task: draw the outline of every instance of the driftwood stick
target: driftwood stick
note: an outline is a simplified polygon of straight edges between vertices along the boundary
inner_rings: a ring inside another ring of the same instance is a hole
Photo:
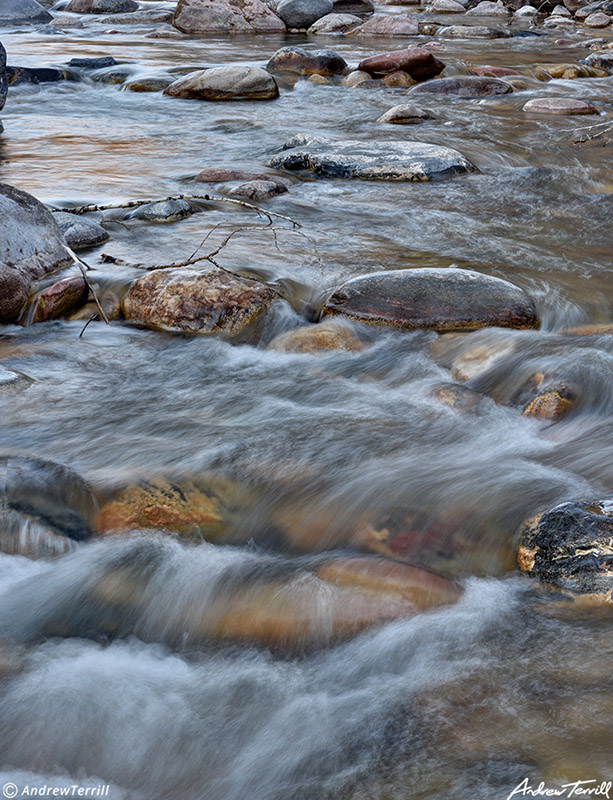
[[[75,253],[71,248],[66,245],[66,250],[78,265],[87,286],[92,295],[101,316],[107,325],[110,324],[100,302],[95,289],[88,277],[86,270],[90,270],[91,266]]]

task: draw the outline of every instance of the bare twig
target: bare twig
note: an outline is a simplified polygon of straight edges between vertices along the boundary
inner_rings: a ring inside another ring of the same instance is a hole
[[[109,321],[100,303],[95,289],[87,275],[86,269],[91,271],[91,267],[69,247],[66,244],[66,250],[78,265],[87,286],[93,297],[100,314],[105,323],[108,325]]]
[[[78,338],[82,338],[83,335],[89,324],[97,318],[99,318],[99,313],[97,312],[90,316],[81,331]]]
[[[242,200],[209,194],[201,195],[194,195],[182,194],[163,198],[127,201],[129,202],[102,205],[90,204],[73,208],[54,208],[55,211],[62,211],[78,215],[91,212],[100,212],[108,210],[127,208],[133,208],[152,203],[174,200],[199,200],[211,202],[228,203],[249,209],[266,217],[272,225],[272,217],[282,219],[290,223],[295,228],[301,228],[301,224],[289,217],[260,207]]]

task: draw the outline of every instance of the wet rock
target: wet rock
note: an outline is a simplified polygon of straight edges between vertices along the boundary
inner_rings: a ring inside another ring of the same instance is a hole
[[[426,9],[431,13],[441,14],[448,13],[464,13],[465,9],[463,5],[455,0],[434,0],[434,2]]]
[[[75,81],[80,79],[77,74],[66,69],[52,68],[31,68],[16,66],[6,66],[6,75],[9,86],[23,84],[30,84],[37,85],[42,83],[55,82],[66,80],[70,80]]]
[[[271,160],[271,167],[296,171],[308,171],[322,178],[332,178],[376,180],[425,181],[473,171],[473,165],[457,151],[444,147],[418,142],[329,142],[306,137],[298,137],[285,144],[287,149]]]
[[[238,100],[264,100],[273,99],[279,96],[279,90],[273,77],[263,68],[248,66],[230,66],[192,72],[176,81],[164,90],[164,94],[174,97],[197,99],[211,101]]]
[[[334,8],[332,0],[281,0],[277,6],[276,13],[283,21],[288,28],[301,29],[307,29],[314,23],[321,18],[333,12]]]
[[[110,25],[149,25],[168,24],[172,22],[173,16],[173,12],[159,9],[143,9],[122,14],[116,14],[103,18],[102,23]]]
[[[65,10],[68,12],[77,13],[106,14],[117,14],[135,11],[139,8],[138,3],[133,0],[71,0]]]
[[[595,12],[586,17],[584,21],[584,26],[592,28],[603,28],[609,26],[611,22],[611,17],[603,12]]]
[[[44,24],[52,21],[52,15],[34,0],[2,0],[0,7],[0,25],[4,26],[34,24]]]
[[[568,414],[574,407],[576,398],[574,392],[567,386],[563,384],[549,387],[526,405],[523,412],[524,416],[530,416],[541,420],[556,421]]]
[[[5,184],[0,184],[0,322],[14,322],[27,300],[33,283],[53,271],[71,264],[73,260],[67,251],[63,237],[51,213],[31,195]]]
[[[586,19],[591,13],[601,12],[609,15],[613,15],[613,2],[610,0],[597,0],[597,2],[586,4],[582,4],[575,13],[575,18],[581,21]]]
[[[494,28],[478,25],[473,26],[463,25],[456,25],[452,26],[447,26],[440,28],[437,32],[441,37],[456,38],[465,38],[469,39],[476,38],[488,38],[488,39],[509,37],[513,34],[508,30]]]
[[[380,80],[387,86],[392,88],[413,86],[417,82],[406,72],[399,70],[386,75]]]
[[[581,8],[588,5],[587,0],[563,0],[564,6],[573,14]]]
[[[327,76],[344,74],[348,68],[346,61],[332,50],[307,51],[299,47],[292,46],[282,48],[275,53],[268,62],[266,69],[270,72],[288,72],[303,75],[311,75],[315,74]]]
[[[478,392],[470,388],[460,384],[448,383],[443,383],[432,387],[431,396],[441,403],[456,411],[463,413],[471,413],[477,410],[480,406],[483,400],[483,396]]]
[[[509,10],[500,2],[491,2],[488,0],[483,0],[474,7],[466,11],[467,15],[482,16],[493,16],[506,17],[510,16]]]
[[[569,18],[572,16],[569,10],[563,6],[558,5],[552,10],[552,15],[563,16]]]
[[[353,30],[351,33],[356,35],[373,36],[379,35],[386,36],[411,36],[419,34],[419,28],[417,20],[414,17],[407,14],[397,15],[374,14],[369,20]]]
[[[362,14],[369,14],[373,12],[375,8],[374,3],[370,0],[333,0],[334,12],[336,14],[349,14],[353,15]]]
[[[102,226],[92,220],[86,219],[81,216],[67,212],[53,212],[53,217],[64,237],[68,245],[74,250],[78,250],[99,245],[109,239],[109,234]]]
[[[310,26],[307,32],[309,34],[341,34],[353,29],[362,23],[362,19],[356,15],[344,13],[333,13],[322,17]]]
[[[350,280],[338,289],[323,306],[323,314],[341,315],[373,324],[410,329],[426,328],[441,331],[462,331],[494,326],[516,328],[533,328],[538,324],[533,300],[519,288],[503,280],[467,270],[423,268],[375,273]]]
[[[369,73],[358,70],[353,70],[355,71],[350,72],[343,81],[343,85],[352,87],[357,85],[366,81],[370,81],[371,77]]]
[[[19,544],[19,537],[28,540],[27,532],[49,533],[53,536],[66,537],[78,541],[91,537],[97,507],[91,488],[77,473],[58,463],[32,457],[7,455],[0,457],[0,485],[2,489],[2,502],[0,506],[0,549],[6,552],[23,552]],[[47,544],[59,544],[51,538]],[[63,542],[61,551],[70,546]]]
[[[151,272],[136,281],[131,287],[124,300],[123,308],[126,319],[138,322],[150,328],[180,333],[203,334],[221,334],[232,336],[239,333],[265,310],[275,296],[272,290],[260,283],[235,277],[221,270],[212,268],[206,271],[194,272],[183,269],[176,269]]]
[[[420,47],[396,50],[366,58],[359,63],[358,70],[366,72],[372,75],[385,75],[400,70],[404,71],[417,80],[426,80],[439,74],[445,68],[445,64],[434,56],[428,49]]]
[[[518,18],[533,18],[539,15],[537,9],[530,5],[524,5],[516,11],[514,16]]]
[[[582,61],[589,67],[595,68],[608,75],[613,75],[613,58],[597,53],[593,53]]]
[[[124,215],[124,219],[133,219],[144,220],[150,222],[174,222],[192,215],[195,211],[193,207],[186,201],[178,199],[166,200],[146,204],[129,211]]]
[[[126,89],[130,91],[138,93],[161,92],[163,91],[175,81],[172,77],[148,76],[144,76],[126,84]]]
[[[0,392],[1,392],[7,389],[24,388],[32,383],[31,379],[21,373],[0,366]]]
[[[229,196],[246,199],[254,201],[262,201],[287,192],[287,186],[279,182],[266,180],[253,180],[242,184],[230,190]]]
[[[82,305],[88,296],[88,288],[82,275],[78,274],[58,281],[40,292],[36,298],[32,312],[32,323],[38,323],[64,316]]]
[[[6,72],[6,52],[1,42],[0,43],[0,111],[4,106],[8,90],[8,86]],[[1,122],[0,124],[0,132],[2,131]]]
[[[301,327],[278,336],[269,343],[268,349],[289,353],[306,353],[311,354],[326,353],[330,351],[338,351],[357,352],[363,350],[366,345],[354,334],[352,330],[341,322],[333,321],[327,321],[318,324]]]
[[[613,499],[586,501],[575,501],[564,503],[529,520],[523,526],[519,534],[518,563],[520,569],[566,592],[599,602],[613,603]]]
[[[574,27],[574,23],[572,19],[568,17],[562,16],[551,16],[546,18],[543,24],[545,28],[567,27],[567,28]]]
[[[185,33],[216,33],[220,34],[237,33],[280,33],[285,31],[285,24],[262,0],[179,0],[172,22],[177,29]]]
[[[599,114],[598,109],[582,100],[564,97],[544,97],[530,100],[523,107],[523,111],[542,114],[572,115]]]
[[[477,75],[496,78],[503,78],[517,76],[521,77],[521,73],[509,68],[486,65],[472,67],[472,72]]]
[[[96,287],[96,292],[101,306],[108,320],[111,321],[119,317],[121,313],[121,303],[120,299],[112,289],[106,288]],[[97,304],[92,300],[81,307],[80,309],[69,316],[70,321],[87,321],[93,317],[100,320],[100,314]]]
[[[53,20],[53,28],[62,30],[67,29],[80,29],[84,28],[84,24],[81,19],[75,17],[70,15],[63,15],[59,16],[55,16]]]
[[[102,56],[104,57],[82,58],[73,58],[68,62],[68,66],[79,69],[90,70],[100,69],[115,66],[119,63],[111,56]]]
[[[568,80],[571,79],[593,77],[603,77],[608,73],[586,65],[578,64],[536,64],[533,69],[535,77],[542,81],[549,81],[551,78]]]
[[[486,372],[502,357],[510,354],[515,350],[512,342],[500,340],[478,344],[469,344],[468,348],[454,358],[450,366],[451,375],[456,381],[467,382]]]
[[[475,98],[505,94],[512,92],[512,87],[506,82],[499,79],[480,76],[457,76],[428,81],[417,86],[410,91],[410,95],[419,94],[430,94],[451,95],[463,98]]]
[[[602,324],[592,324],[573,327],[559,332],[562,333],[576,335],[613,335],[613,323],[604,323]]]
[[[429,112],[413,104],[401,104],[390,109],[381,116],[377,121],[382,123],[403,124],[417,124],[433,118]]]
[[[249,505],[253,505],[253,499],[247,491],[230,480],[213,476],[199,479],[170,481],[163,478],[145,480],[124,489],[115,497],[101,507],[96,520],[96,531],[104,533],[153,528],[173,532],[189,538],[215,540],[223,534],[229,537],[228,529],[233,527],[236,514]]]
[[[113,85],[119,85],[124,83],[129,78],[133,71],[133,68],[117,67],[112,67],[100,71],[96,71],[91,74],[91,79],[98,83]]]
[[[204,169],[194,177],[194,181],[203,182],[220,183],[239,180],[244,181],[251,181],[260,180],[273,181],[285,185],[288,180],[272,174],[251,172],[242,170],[234,170],[221,167],[209,167]]]

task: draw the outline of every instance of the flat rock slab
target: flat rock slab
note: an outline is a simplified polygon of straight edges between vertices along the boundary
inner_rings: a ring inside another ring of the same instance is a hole
[[[451,95],[463,98],[476,98],[509,93],[513,91],[512,86],[504,81],[498,79],[478,76],[459,76],[432,80],[419,85],[410,90],[410,94],[434,94]]]
[[[197,272],[179,268],[154,271],[137,280],[131,287],[124,300],[123,308],[126,319],[141,323],[149,328],[179,333],[202,334],[224,334],[230,336],[237,334],[264,311],[276,295],[272,290],[260,283],[239,278],[213,267],[209,269]]]
[[[525,522],[520,532],[518,554],[518,566],[524,571],[574,595],[591,595],[597,600],[608,603],[613,602],[613,498],[604,500],[574,501],[561,504]]]
[[[445,68],[445,64],[434,56],[427,48],[416,47],[407,49],[396,50],[366,58],[359,63],[358,70],[367,72],[372,75],[384,75],[400,70],[407,72],[413,78],[417,80],[425,80],[439,74]]]
[[[536,98],[529,101],[523,106],[522,110],[528,112],[543,114],[560,115],[578,115],[599,114],[598,109],[590,104],[578,99],[570,98],[566,98],[544,97],[545,98]]]
[[[468,270],[424,268],[381,272],[356,278],[341,286],[329,299],[323,307],[323,314],[338,314],[373,324],[386,325],[407,329],[433,329],[439,331],[461,331],[496,326],[514,328],[532,328],[537,326],[537,316],[533,301],[523,290],[503,280]]]
[[[212,33],[223,34],[246,33],[280,33],[286,30],[284,22],[261,0],[179,0],[171,24],[184,33]]]
[[[271,166],[278,169],[309,172],[321,178],[403,181],[426,181],[474,171],[474,166],[459,152],[447,147],[419,142],[369,142],[347,141],[337,142],[313,139],[309,137],[296,137],[286,144],[286,149],[270,161]]]
[[[277,98],[279,94],[278,87],[273,77],[263,68],[249,66],[230,66],[192,72],[174,82],[164,90],[164,94],[173,97],[211,101],[238,100],[264,100]]]

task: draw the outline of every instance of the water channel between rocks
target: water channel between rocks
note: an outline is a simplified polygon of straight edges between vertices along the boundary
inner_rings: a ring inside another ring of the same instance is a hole
[[[0,448],[66,464],[92,484],[101,498],[130,481],[172,475],[175,480],[205,475],[248,487],[249,504],[237,505],[232,536],[227,542],[187,544],[151,531],[135,538],[105,537],[51,561],[0,553],[0,783],[111,784],[111,795],[128,800],[501,800],[525,778],[553,786],[576,780],[613,781],[613,643],[609,615],[547,607],[546,597],[515,570],[518,526],[535,512],[574,498],[604,497],[613,492],[613,336],[581,336],[565,332],[574,325],[611,323],[613,164],[609,147],[575,144],[586,117],[530,117],[521,111],[526,100],[543,95],[582,97],[612,115],[613,77],[543,83],[526,76],[533,63],[576,62],[587,54],[577,39],[553,45],[559,35],[481,41],[442,41],[434,53],[448,64],[448,73],[468,72],[468,65],[495,64],[525,72],[525,91],[472,101],[434,95],[418,102],[436,116],[425,125],[387,125],[375,122],[388,108],[405,101],[406,90],[362,90],[300,81],[274,102],[196,103],[89,81],[13,86],[2,114],[0,180],[57,207],[213,191],[190,178],[209,165],[266,172],[271,157],[291,135],[360,140],[421,141],[457,148],[478,171],[437,183],[293,180],[288,192],[264,205],[299,222],[304,236],[250,229],[233,239],[219,262],[287,289],[289,301],[274,301],[257,344],[183,336],[94,321],[81,337],[82,321],[6,326],[0,336],[0,364],[31,379],[27,391],[4,390]],[[225,569],[277,579],[328,552],[353,553],[355,531],[366,520],[410,516],[421,537],[409,561],[460,581],[466,590],[458,604],[377,626],[339,644],[284,653],[239,644],[196,644],[181,626]],[[437,334],[351,325],[367,345],[359,352],[285,353],[265,348],[276,335],[304,324],[304,310],[315,308],[346,279],[385,268],[445,267],[452,264],[509,280],[536,299],[540,329],[474,333],[475,342],[496,347],[501,341],[513,348],[503,372],[478,387],[485,395],[476,414],[463,414],[432,399],[433,388],[451,380],[448,365],[436,355]],[[9,63],[27,67],[64,64],[74,57],[112,56],[129,63],[135,76],[169,73],[174,76],[203,66],[264,63],[282,44],[314,44],[303,35],[144,39],[145,29],[95,26],[44,34],[40,28],[0,31]],[[131,265],[187,259],[211,228],[218,244],[232,225],[262,225],[247,209],[205,203],[203,212],[174,224],[108,223],[111,240],[83,256],[108,283],[124,286],[136,275]],[[535,373],[561,375],[574,386],[579,400],[571,414],[554,424],[521,415],[521,409],[493,399],[509,396]],[[145,575],[143,595],[108,614],[126,614],[132,635],[115,637],[123,622],[101,620],[102,636],[90,636],[83,610],[109,566],[128,564],[135,585]],[[405,45],[386,38],[317,37],[353,65],[368,55]]]

